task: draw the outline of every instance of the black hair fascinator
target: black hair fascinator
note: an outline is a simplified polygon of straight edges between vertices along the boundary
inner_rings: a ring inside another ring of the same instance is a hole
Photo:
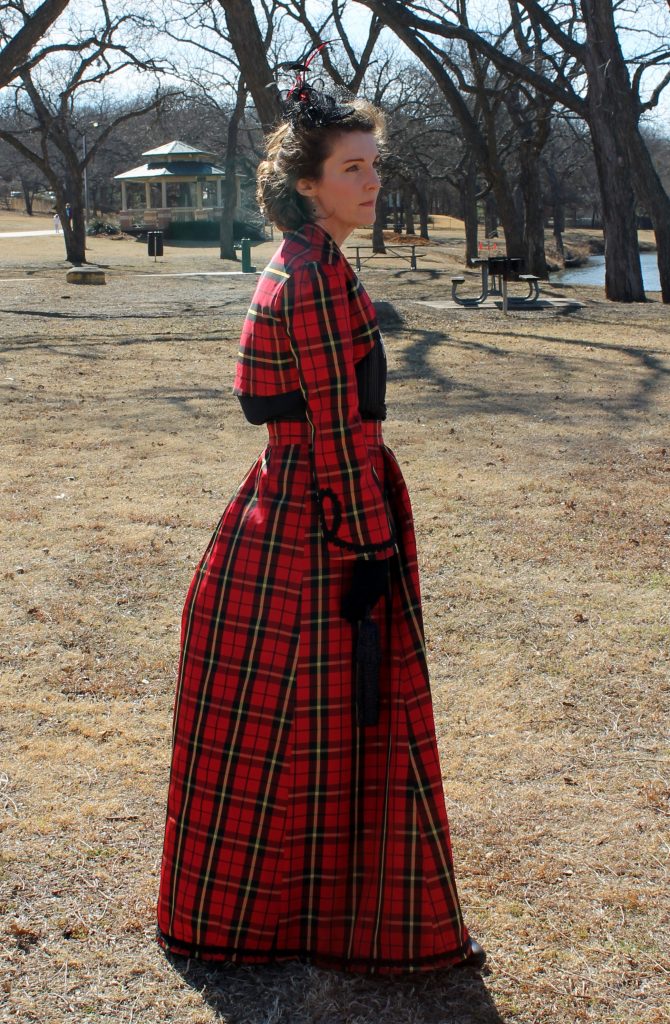
[[[323,43],[315,50],[304,63],[285,63],[279,66],[282,70],[298,72],[294,84],[287,93],[283,101],[283,111],[285,119],[295,128],[310,128],[325,127],[343,120],[353,113],[353,107],[339,103],[335,98],[323,91],[323,81],[318,79],[309,84],[306,79],[307,72],[312,61],[327,44]]]

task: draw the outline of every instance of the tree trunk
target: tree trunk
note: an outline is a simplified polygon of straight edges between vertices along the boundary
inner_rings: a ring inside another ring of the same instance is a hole
[[[465,253],[465,265],[469,266],[472,260],[478,258],[478,226],[476,180],[476,175],[474,171],[474,162],[470,161],[466,167],[465,172],[459,182],[459,188],[461,215],[464,221],[466,242]]]
[[[387,190],[383,185],[378,195],[376,207],[376,215],[372,231],[372,241],[373,253],[383,254],[386,252],[383,231],[386,220],[386,202]]]
[[[563,239],[563,235],[565,228],[565,220],[563,194],[560,180],[554,168],[548,160],[545,164],[545,168],[549,185],[553,225],[554,244],[561,264],[565,267],[565,255]]]
[[[603,228],[605,245],[606,295],[610,300],[625,302],[644,302],[645,298],[640,263],[634,195],[628,161],[621,159],[616,127],[612,122],[612,115],[599,111],[591,112],[590,127],[594,142],[594,155],[600,184]]]
[[[615,301],[630,302],[645,301],[639,253],[632,171],[628,153],[630,137],[637,127],[632,107],[634,101],[626,65],[619,45],[611,3],[600,0],[582,0],[581,7],[586,28],[587,44],[584,55],[589,86],[587,106],[588,122],[594,146],[594,154],[600,187],[605,244],[606,292],[608,298]]]
[[[496,200],[496,205],[505,236],[507,255],[513,257],[522,256],[524,251],[524,242],[523,225],[520,219],[513,193],[510,189],[507,175],[496,175],[492,184]]]
[[[61,221],[66,249],[66,260],[76,266],[86,264],[85,223],[83,208],[80,203],[77,207],[73,207],[71,225],[66,216],[65,209],[58,209]]]
[[[230,162],[227,156],[225,163],[226,176],[223,185],[223,205],[220,219],[219,230],[220,259],[237,261],[237,252],[235,248],[234,231],[234,214],[236,195],[236,174],[235,170],[236,162],[234,156]]]
[[[548,279],[548,272],[546,262],[544,234],[544,201],[540,173],[539,154],[533,140],[523,141],[519,148],[519,182],[524,204],[524,227],[523,246],[525,273],[533,274],[542,279]]]
[[[398,234],[402,231],[403,223],[403,215],[402,196],[399,190],[395,189],[392,194],[392,206],[393,230]]]
[[[555,248],[561,265],[565,268],[565,252],[563,238],[564,225],[563,216],[563,211],[560,205],[553,206],[553,220],[554,224],[553,231]]]
[[[223,185],[223,204],[220,223],[220,259],[237,260],[237,253],[234,246],[234,226],[235,208],[237,196],[237,148],[240,123],[244,114],[247,93],[241,77],[237,86],[236,103],[229,120],[227,130],[225,166],[225,177]]]
[[[429,205],[428,201],[427,190],[424,182],[417,183],[415,192],[417,200],[420,227],[419,230],[420,237],[429,240],[428,225],[428,209]]]
[[[404,218],[405,232],[409,235],[414,235],[413,202],[413,194],[410,188],[407,187],[403,189],[403,200]]]
[[[66,260],[76,266],[86,264],[86,227],[83,203],[83,178],[80,168],[76,165],[71,164],[67,192],[60,189],[56,192],[56,203],[57,211],[60,216],[66,250]],[[71,217],[67,218],[66,207],[68,201],[71,207]]]
[[[252,0],[218,0],[224,12],[231,45],[236,55],[239,68],[248,90],[251,94],[260,121],[266,129],[278,121],[281,114],[280,94],[267,58],[267,47],[261,35],[256,14]]]
[[[497,236],[497,232],[499,221],[497,207],[494,195],[489,191],[484,198],[484,227],[485,237],[489,238]]]
[[[33,195],[29,185],[21,178],[21,185],[24,199],[25,211],[28,216],[33,216]]]
[[[632,162],[637,171],[635,185],[640,198],[647,208],[653,223],[657,247],[657,258],[663,303],[670,303],[670,198],[665,190],[654,165],[648,148],[638,129],[630,141]]]

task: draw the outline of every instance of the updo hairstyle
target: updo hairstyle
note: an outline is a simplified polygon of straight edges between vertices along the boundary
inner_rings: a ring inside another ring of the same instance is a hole
[[[320,179],[323,163],[330,154],[334,141],[343,134],[354,132],[373,132],[381,145],[385,137],[385,119],[381,111],[365,100],[355,99],[348,104],[352,111],[344,118],[327,125],[315,126],[285,121],[272,131],[266,140],[267,159],[261,162],[257,171],[257,200],[267,219],[283,231],[297,230],[306,223],[314,221],[310,200],[296,192],[296,183],[300,178]]]

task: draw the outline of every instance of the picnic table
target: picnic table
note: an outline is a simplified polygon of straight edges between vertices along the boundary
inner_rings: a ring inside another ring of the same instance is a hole
[[[457,289],[466,279],[462,276],[452,277],[452,297],[455,302],[464,306],[480,306],[491,296],[502,296],[503,311],[507,312],[510,301],[516,306],[521,306],[535,302],[539,297],[539,278],[535,275],[528,275],[519,273],[523,266],[524,259],[501,255],[472,259],[471,266],[480,266],[482,278],[481,291],[477,297],[467,297],[457,295]],[[524,281],[529,288],[525,296],[509,296],[507,286],[509,281]]]
[[[407,244],[398,244],[394,246],[384,243],[385,253],[380,253],[375,251],[373,246],[369,245],[357,245],[349,246],[349,249],[355,249],[355,270],[360,271],[362,267],[362,263],[374,258],[389,258],[396,257],[409,261],[411,269],[417,270],[417,263],[416,244],[411,243]],[[369,255],[360,256],[361,252],[369,251]],[[401,250],[407,250],[409,247],[410,253]]]

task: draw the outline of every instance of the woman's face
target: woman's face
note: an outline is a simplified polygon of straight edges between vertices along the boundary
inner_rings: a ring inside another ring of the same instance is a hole
[[[354,228],[374,224],[376,199],[380,188],[380,156],[376,138],[372,132],[358,131],[343,133],[335,137],[330,153],[323,164],[320,179],[300,179],[296,184],[297,191],[316,206],[315,220],[341,245]]]

